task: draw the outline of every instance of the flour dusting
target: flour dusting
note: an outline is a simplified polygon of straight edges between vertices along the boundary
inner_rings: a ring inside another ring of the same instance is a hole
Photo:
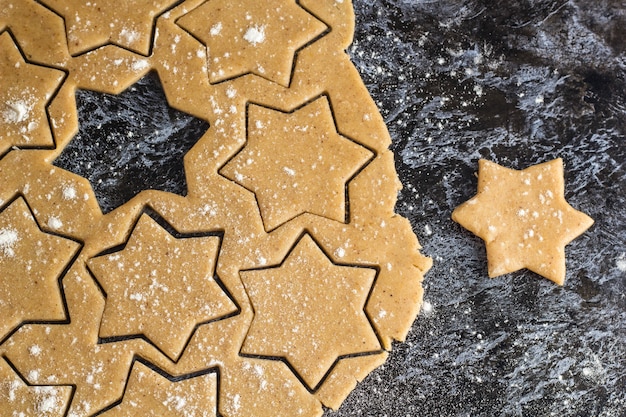
[[[222,29],[222,24],[223,23],[219,22],[217,23],[211,27],[210,32],[211,36],[215,36],[219,35]]]
[[[626,253],[622,253],[616,261],[616,265],[618,269],[622,272],[626,272]]]
[[[64,201],[65,200],[72,200],[76,199],[77,195],[76,189],[72,186],[65,186],[62,191]]]
[[[55,230],[60,229],[63,225],[62,221],[56,217],[50,217],[47,223],[47,224],[51,229]]]
[[[13,257],[15,254],[14,249],[15,245],[19,240],[19,236],[16,230],[11,228],[0,229],[0,253],[7,257]]]
[[[24,100],[17,100],[10,102],[6,103],[6,108],[3,112],[3,119],[5,123],[9,123],[16,124],[21,123],[25,121],[30,117],[30,113],[33,107],[32,104]]]
[[[131,44],[135,42],[140,38],[140,34],[136,31],[131,30],[127,28],[125,28],[120,31],[120,36],[129,44]]]
[[[253,45],[257,46],[256,45],[265,41],[265,26],[253,26],[248,29],[244,35],[244,39]]]

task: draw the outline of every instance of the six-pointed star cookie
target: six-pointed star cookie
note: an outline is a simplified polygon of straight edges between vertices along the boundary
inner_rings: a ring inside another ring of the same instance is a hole
[[[65,0],[40,0],[46,5],[63,17],[65,21],[69,50],[73,56],[110,43],[123,47],[135,52],[145,55],[149,54],[155,17],[180,0],[126,0],[122,1],[82,0],[69,1]]]
[[[493,277],[527,268],[561,285],[565,279],[565,246],[592,225],[593,220],[586,215],[572,208],[564,198],[563,164],[561,158],[549,162],[530,167],[521,171],[504,168],[497,164],[483,160],[479,160],[478,185],[477,195],[457,208],[452,215],[453,219],[481,238],[486,242],[489,275]]]
[[[221,171],[223,175],[255,193],[266,229],[271,230],[303,213],[309,213],[344,222],[346,215],[346,182],[373,156],[370,151],[337,133],[328,100],[325,96],[291,113],[285,113],[254,105],[248,107],[248,143]]]
[[[33,416],[60,417],[64,416],[70,397],[72,390],[71,386],[29,386],[18,376],[4,359],[0,357],[0,416]]]
[[[255,74],[285,86],[289,85],[296,51],[321,34],[326,30],[327,26],[298,5],[295,0],[208,0],[195,10],[179,19],[178,24],[205,44],[208,50],[209,78],[212,84],[249,73]]]
[[[144,335],[172,359],[179,356],[197,325],[226,316],[235,312],[237,308],[220,287],[213,276],[217,259],[220,238],[215,236],[176,238],[149,216],[143,213],[123,250],[91,259],[87,264],[105,291],[107,298],[99,335],[105,338]]]
[[[13,334],[6,345],[5,355],[30,384],[42,385],[52,383],[56,385],[73,386],[73,392],[66,415],[74,417],[88,417],[122,397],[126,379],[135,354],[141,355],[144,342],[136,340],[99,344],[98,330],[104,305],[104,299],[96,284],[82,266],[76,263],[64,278],[62,284],[67,299],[68,317],[68,324],[35,324],[23,327]]]
[[[56,321],[65,319],[65,313],[58,279],[81,245],[73,241],[45,233],[39,227],[23,198],[18,198],[4,209],[0,209],[0,340],[22,323],[26,321]]]
[[[50,145],[54,144],[46,110],[47,104],[64,77],[64,73],[58,70],[28,63],[24,59],[8,32],[3,32],[0,37],[0,157],[13,146],[24,147],[33,147]]]
[[[129,417],[142,415],[151,416],[209,417],[216,416],[217,403],[216,399],[217,383],[215,373],[209,373],[174,382],[155,372],[139,362],[135,362],[130,375],[125,393],[121,403],[100,415],[108,417]]]
[[[378,351],[381,347],[364,311],[365,304],[376,274],[374,269],[333,264],[309,235],[305,234],[280,266],[258,270],[241,271],[241,276],[255,312],[254,318],[241,350],[242,354],[286,358],[308,386],[314,389],[340,356]]]

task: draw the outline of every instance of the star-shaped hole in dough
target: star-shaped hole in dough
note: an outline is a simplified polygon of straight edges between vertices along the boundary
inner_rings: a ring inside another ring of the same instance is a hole
[[[340,357],[377,352],[382,348],[364,310],[365,305],[376,276],[376,270],[369,268],[333,264],[309,235],[304,235],[281,265],[265,269],[242,271],[241,277],[254,309],[254,318],[241,350],[241,354],[273,358],[285,358],[310,389],[315,389]]]
[[[54,141],[50,127],[46,110],[47,105],[65,76],[62,71],[26,62],[12,38],[8,32],[0,34],[0,99],[0,158],[13,146],[28,148],[52,146]]]
[[[88,261],[89,268],[106,293],[106,303],[100,329],[100,338],[139,337],[143,335],[172,359],[178,358],[198,325],[227,317],[237,312],[238,308],[220,286],[214,275],[221,238],[214,236],[176,238],[144,212],[139,219],[125,247],[119,251],[93,258]]]
[[[205,121],[171,107],[168,102],[157,72],[150,72],[120,94],[114,95],[88,90],[77,90],[76,95],[78,109],[79,131],[53,162],[54,165],[79,175],[89,180],[101,209],[106,214],[123,205],[144,190],[160,190],[186,196],[187,186],[183,158],[209,128],[209,124]]]
[[[114,407],[99,415],[109,417],[127,417],[144,415],[151,416],[209,417],[216,416],[217,402],[217,379],[215,373],[206,373],[181,380],[172,378],[168,378],[154,371],[140,362],[136,361],[132,369],[122,401]]]
[[[91,0],[41,0],[42,3],[64,18],[68,41],[69,51],[74,56],[107,44],[114,44],[143,55],[148,55],[152,43],[155,18],[181,0],[135,0],[113,1]]]
[[[287,87],[289,87],[296,51],[327,31],[327,26],[299,5],[293,0],[208,0],[193,11],[179,19],[177,23],[207,46],[208,54],[209,78],[212,84],[246,74],[252,73]]]
[[[486,244],[489,277],[493,277],[527,268],[560,285],[565,281],[565,246],[585,231],[593,224],[593,220],[583,213],[572,208],[564,198],[563,162],[560,158],[519,171],[506,168],[485,160],[479,160],[478,191],[474,197],[457,208],[451,216],[454,220],[484,240]]]
[[[8,363],[2,358],[0,358],[0,416],[35,416],[60,417],[64,416],[72,393],[72,387],[68,386],[29,386],[16,374]]]
[[[79,250],[80,244],[71,240],[43,232],[40,228],[24,199],[19,197],[5,208],[0,210],[0,318],[0,341],[23,323],[28,322],[41,322],[62,321],[66,319],[63,297],[59,284],[60,278]]]
[[[249,105],[247,125],[248,135],[246,146],[220,170],[221,174],[255,193],[266,230],[270,231],[303,213],[309,213],[346,223],[346,185],[373,156],[373,152],[337,133],[328,99],[323,96],[289,114],[255,105]]]

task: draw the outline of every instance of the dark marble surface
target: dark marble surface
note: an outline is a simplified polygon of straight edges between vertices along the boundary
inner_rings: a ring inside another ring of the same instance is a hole
[[[626,416],[626,3],[619,0],[532,0],[493,2],[485,0],[354,0],[357,17],[356,40],[350,52],[389,127],[403,188],[396,210],[411,221],[427,255],[435,261],[424,282],[427,309],[417,318],[405,344],[396,344],[389,361],[360,384],[338,412],[327,411],[327,416]],[[526,270],[493,279],[487,278],[484,242],[450,220],[451,210],[475,194],[477,160],[482,157],[517,170],[558,157],[565,161],[566,198],[571,205],[594,218],[594,226],[566,247],[567,279],[563,288]]]
[[[209,127],[208,123],[170,107],[156,72],[150,72],[121,94],[113,95],[87,90],[77,90],[76,96],[78,112],[79,131],[56,159],[54,165],[89,179],[101,210],[106,214],[127,202],[141,191],[150,189],[166,191],[180,195],[186,195],[187,187],[183,163],[183,157],[203,135]]]

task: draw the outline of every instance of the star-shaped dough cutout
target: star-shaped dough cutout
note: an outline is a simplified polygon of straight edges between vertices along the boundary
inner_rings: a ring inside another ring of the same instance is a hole
[[[119,1],[77,0],[73,1],[61,0],[41,0],[41,2],[63,17],[65,21],[69,49],[70,53],[74,56],[107,44],[114,44],[143,55],[148,55],[152,44],[154,23],[155,18],[172,6],[179,2],[179,0],[131,0]]]
[[[212,417],[216,416],[217,402],[217,379],[215,373],[208,373],[174,382],[156,372],[139,362],[135,362],[130,375],[125,393],[121,403],[100,415],[108,417],[130,417],[143,415],[148,416]]]
[[[365,305],[376,276],[375,270],[370,268],[334,265],[309,235],[304,235],[280,266],[257,270],[241,271],[241,277],[254,309],[254,318],[241,350],[242,354],[274,358],[279,357],[285,358],[311,389],[315,389],[340,356],[378,352],[382,348],[364,310]]]
[[[374,156],[369,150],[337,133],[328,100],[325,96],[289,114],[255,105],[249,105],[247,125],[248,135],[246,146],[219,172],[223,175],[255,193],[266,230],[272,230],[303,213],[310,213],[342,222],[346,222],[346,184]]]
[[[105,338],[145,336],[171,359],[179,357],[197,325],[222,318],[237,312],[237,307],[214,278],[214,274],[220,242],[220,238],[216,236],[175,238],[147,214],[142,214],[125,247],[120,251],[90,259],[88,266],[106,293],[106,304],[100,328],[100,336]]]
[[[82,264],[76,262],[61,282],[67,299],[68,317],[68,324],[36,324],[24,326],[14,333],[5,345],[5,355],[30,384],[43,385],[47,384],[64,385],[75,387],[66,416],[82,417],[93,416],[95,411],[103,409],[122,397],[125,383],[135,355],[145,357],[147,344],[139,340],[131,340],[99,344],[98,329],[101,319],[105,301],[97,285],[89,275]]]
[[[49,146],[54,144],[46,110],[49,101],[64,78],[64,72],[39,65],[27,63],[8,32],[4,32],[0,36],[0,92],[0,157],[12,147],[36,147]]]
[[[24,322],[51,321],[62,321],[66,318],[61,290],[59,284],[59,279],[63,274],[65,269],[79,249],[80,245],[74,241],[43,232],[39,227],[24,199],[20,197],[12,202],[8,207],[0,210],[0,318],[0,340]]]
[[[71,386],[29,386],[18,376],[4,359],[0,357],[0,416],[33,416],[60,417],[64,416],[72,391]]]
[[[297,4],[295,0],[208,0],[193,11],[179,19],[177,23],[207,46],[210,82],[215,83],[246,74],[252,73],[287,87],[290,82],[296,51],[319,36],[326,30],[327,26]]]
[[[484,240],[486,244],[489,277],[493,277],[527,268],[560,285],[565,281],[565,246],[585,231],[593,224],[593,220],[583,213],[572,208],[564,198],[563,162],[560,158],[519,171],[506,168],[485,160],[479,160],[478,191],[474,197],[457,208],[451,216],[454,220]]]

